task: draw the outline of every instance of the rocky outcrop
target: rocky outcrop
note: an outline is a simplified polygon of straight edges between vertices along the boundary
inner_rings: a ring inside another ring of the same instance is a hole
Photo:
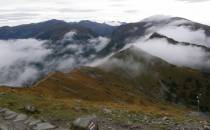
[[[20,114],[10,110],[6,108],[0,108],[0,130],[53,130],[58,129],[57,127],[51,124],[51,123],[36,119],[32,117],[28,116],[24,114]]]
[[[85,116],[87,117],[82,117],[78,118],[73,122],[71,127],[70,130],[99,130],[98,125],[97,117],[95,116]]]

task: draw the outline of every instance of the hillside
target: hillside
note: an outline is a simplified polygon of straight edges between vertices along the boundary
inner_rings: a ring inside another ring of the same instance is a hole
[[[80,68],[78,72],[76,70],[71,73],[71,75],[63,75],[61,74],[53,75],[55,78],[47,80],[36,85],[42,88],[46,88],[42,86],[52,86],[54,90],[54,83],[58,88],[59,86],[57,85],[74,87],[69,90],[70,94],[68,95],[79,97],[83,99],[90,100],[94,100],[104,101],[102,100],[112,101],[119,100],[123,102],[131,102],[137,104],[142,97],[153,97],[149,99],[157,101],[167,101],[176,103],[180,103],[191,106],[197,104],[196,97],[199,93],[202,93],[201,102],[201,107],[204,111],[208,111],[210,106],[210,101],[208,96],[209,92],[208,86],[210,85],[209,74],[188,68],[182,67],[178,67],[170,64],[141,50],[132,47],[116,54],[103,64],[98,66],[97,68]],[[58,90],[54,95],[59,94]],[[71,80],[72,73],[74,78]],[[64,95],[66,94],[61,94],[57,97]],[[87,76],[91,78],[83,78]],[[55,80],[60,78],[63,80]],[[49,87],[46,91],[51,89]],[[78,81],[84,81],[82,83]]]
[[[3,106],[19,111],[25,105],[30,104],[34,105],[39,109],[41,109],[41,113],[37,113],[36,116],[43,116],[46,118],[53,117],[51,120],[61,118],[67,120],[71,119],[80,115],[86,114],[97,113],[98,116],[104,117],[102,110],[107,107],[112,110],[126,111],[124,114],[118,112],[121,118],[117,118],[116,115],[108,115],[116,121],[124,122],[130,120],[127,116],[127,114],[141,113],[153,117],[159,117],[168,116],[174,120],[182,122],[189,118],[183,115],[183,113],[190,112],[196,104],[196,96],[202,91],[201,104],[201,110],[205,111],[209,109],[209,91],[207,86],[210,84],[209,77],[203,74],[198,71],[187,68],[177,67],[168,63],[141,50],[132,47],[120,52],[109,59],[109,60],[97,67],[84,67],[78,68],[68,73],[64,73],[58,72],[50,74],[45,78],[36,83],[35,85],[29,88],[11,88],[1,87],[0,90],[2,94],[0,101]],[[56,123],[61,123],[64,121],[59,121]],[[185,109],[186,105],[189,109]]]
[[[163,99],[167,101],[189,105],[197,105],[196,97],[199,93],[203,94],[201,98],[201,106],[205,110],[209,110],[209,100],[208,98],[210,81],[209,78],[209,74],[204,72],[203,73],[199,71],[184,67],[178,67],[170,64],[156,57],[150,55],[145,52],[140,50],[133,47],[129,49],[122,51],[112,57],[110,61],[101,66],[104,68],[108,68],[108,72],[109,71],[119,76],[124,78],[124,81],[126,81],[130,84],[140,89],[144,94],[154,98],[154,99],[159,100]]]
[[[210,106],[210,101],[208,96],[209,92],[208,86],[210,85],[210,82],[208,73],[202,73],[196,70],[188,68],[175,66],[168,63],[141,50],[132,47],[122,51],[112,56],[109,60],[95,68],[79,68],[74,70],[70,73],[65,74],[61,73],[57,73],[52,75],[48,78],[43,81],[37,83],[34,87],[35,91],[39,88],[44,90],[43,94],[49,91],[49,94],[53,94],[50,96],[61,97],[80,98],[85,100],[102,101],[126,102],[129,103],[138,104],[139,100],[144,101],[140,98],[146,97],[153,100],[158,101],[167,101],[177,103],[181,103],[187,105],[197,105],[196,97],[199,93],[203,94],[201,98],[201,108],[208,111]]]

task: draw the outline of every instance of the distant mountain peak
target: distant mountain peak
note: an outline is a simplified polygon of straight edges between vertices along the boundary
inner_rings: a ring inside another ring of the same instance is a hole
[[[175,17],[167,15],[155,15],[150,17],[149,17],[142,20],[141,22],[161,22],[168,21],[179,20],[183,20],[190,21],[190,20],[180,17]]]
[[[48,20],[41,23],[66,23],[64,20],[52,19],[50,20]]]

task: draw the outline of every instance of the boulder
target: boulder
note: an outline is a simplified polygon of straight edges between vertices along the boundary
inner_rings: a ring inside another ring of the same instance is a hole
[[[30,123],[29,121],[29,126],[31,126],[38,125],[36,124],[43,122],[41,120],[35,119],[33,121],[32,119]]]
[[[34,130],[51,130],[55,128],[55,126],[49,123],[45,122],[46,123],[39,123],[35,126]]]
[[[0,113],[4,113],[5,112],[9,110],[6,108],[0,108]]]
[[[3,119],[7,120],[10,120],[16,118],[18,114],[16,113],[11,114],[4,117],[6,118]]]
[[[87,117],[82,117],[78,118],[73,122],[71,127],[70,130],[99,130],[98,125],[98,121],[96,116],[85,116]]]
[[[12,121],[16,122],[23,121],[27,119],[28,118],[27,115],[23,114],[18,114],[17,117]]]

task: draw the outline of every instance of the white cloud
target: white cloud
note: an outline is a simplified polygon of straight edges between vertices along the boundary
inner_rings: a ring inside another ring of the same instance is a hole
[[[210,47],[210,38],[207,36],[206,35],[205,30],[201,29],[201,28],[196,30],[194,29],[194,25],[191,26],[192,22],[188,20],[183,19],[179,19],[175,20],[176,19],[171,19],[171,17],[165,16],[155,16],[146,19],[142,21],[147,21],[149,25],[152,25],[151,23],[153,23],[153,25],[146,30],[147,34],[150,34],[156,32],[163,35],[173,39],[179,42],[183,42],[192,43],[205,46]]]
[[[31,83],[38,78],[38,74],[40,73],[38,68],[36,68],[34,64],[36,63],[43,62],[44,58],[51,53],[51,50],[47,49],[43,47],[43,43],[46,41],[40,41],[33,39],[24,39],[22,40],[10,40],[6,41],[0,40],[0,74],[1,72],[0,79],[0,84],[3,85],[15,86],[19,86],[23,85],[27,83]]]
[[[63,41],[69,41],[73,40],[73,37],[78,33],[75,31],[71,31],[67,33],[64,35]]]
[[[180,0],[180,1],[193,2],[205,2],[210,0]]]
[[[110,41],[110,39],[109,38],[98,36],[100,37],[90,39],[89,41],[92,47],[93,46],[95,48],[96,52],[98,52],[105,48]]]
[[[61,60],[61,61],[58,65],[57,69],[59,70],[63,70],[64,72],[64,70],[69,71],[69,69],[76,65],[76,62],[75,57],[70,57],[65,60]]]
[[[145,70],[145,69],[144,65],[132,58],[134,57],[130,56],[125,59],[111,58],[105,62],[104,63],[100,63],[100,65],[98,67],[104,68],[102,69],[108,71],[114,71],[112,70],[116,68],[118,69],[122,69],[125,73],[126,71],[126,74],[130,76],[134,76],[134,77],[138,75],[140,71],[141,72],[144,72]]]
[[[163,28],[157,32],[159,32],[159,33],[174,39],[180,42],[184,42],[193,43],[206,46],[209,47],[210,47],[210,42],[208,37],[206,37],[205,31],[201,29],[193,31],[189,29],[191,28],[181,26],[177,27],[172,27],[172,26],[170,27]]]
[[[77,35],[77,31],[72,31],[67,33],[62,40],[57,42],[53,43],[49,41],[41,41],[33,39],[28,39],[6,40],[0,40],[0,81],[0,85],[4,85],[16,87],[19,87],[32,84],[33,83],[42,76],[46,75],[50,72],[59,71],[68,72],[72,69],[90,62],[96,57],[96,54],[108,44],[110,40],[104,37],[100,37],[90,38],[84,41],[78,40],[73,37]]]
[[[140,40],[138,40],[134,43],[135,47],[139,48],[146,52],[150,53],[152,55],[159,57],[164,60],[172,64],[180,66],[190,67],[198,69],[201,68],[205,68],[209,67],[210,64],[209,53],[206,53],[205,51],[198,47],[189,46],[177,45],[169,44],[167,40],[165,39],[154,39],[150,40],[144,41],[143,42]]]
[[[156,16],[143,20],[148,22],[147,27],[151,26],[147,31],[146,35],[143,36],[139,39],[133,39],[127,40],[127,44],[122,50],[129,48],[133,45],[138,48],[154,56],[156,56],[170,63],[175,65],[189,67],[197,69],[203,69],[210,68],[210,52],[208,52],[202,48],[194,45],[184,45],[180,42],[186,42],[193,44],[192,43],[199,45],[203,45],[209,47],[210,45],[210,38],[206,35],[204,30],[200,29],[194,30],[189,26],[184,26],[181,24],[191,24],[191,22],[187,20],[181,19],[171,20],[171,18],[167,16]],[[104,66],[108,66],[107,69],[111,66],[117,66],[121,68],[124,63],[124,67],[129,70],[126,61],[122,61],[118,59],[109,59],[114,53],[102,59],[97,60],[90,65],[95,66],[99,66],[104,64]],[[159,33],[170,38],[172,38],[181,43],[174,44],[170,43],[166,38],[157,38],[149,39],[154,32]],[[135,71],[136,65],[132,61],[132,57],[130,60],[128,57],[128,63]],[[129,30],[135,31],[135,27]]]
[[[25,39],[23,40],[7,40],[9,41],[0,40],[0,49],[1,47],[0,56],[0,67],[6,67],[4,66],[15,64],[15,62],[20,61],[20,60],[28,63],[33,62],[38,62],[43,60],[44,56],[45,56],[50,53],[50,50],[45,49],[42,45],[45,41],[40,41],[33,39]]]
[[[153,15],[160,14],[183,17],[196,21],[208,24],[210,20],[206,15],[206,12],[209,12],[209,8],[210,2],[206,0],[202,2],[194,2],[195,0],[187,0],[192,2],[185,2],[185,0],[140,0],[104,0],[76,0],[78,1],[72,0],[51,0],[53,1],[45,0],[9,0],[5,1],[0,1],[1,9],[0,26],[7,25],[14,25],[32,22],[36,22],[45,20],[50,19],[61,19],[69,21],[76,21],[85,19],[99,21],[101,22],[106,21],[121,21],[130,22],[139,21],[142,19]],[[19,15],[24,13],[26,15]],[[198,0],[196,1],[202,1]]]

